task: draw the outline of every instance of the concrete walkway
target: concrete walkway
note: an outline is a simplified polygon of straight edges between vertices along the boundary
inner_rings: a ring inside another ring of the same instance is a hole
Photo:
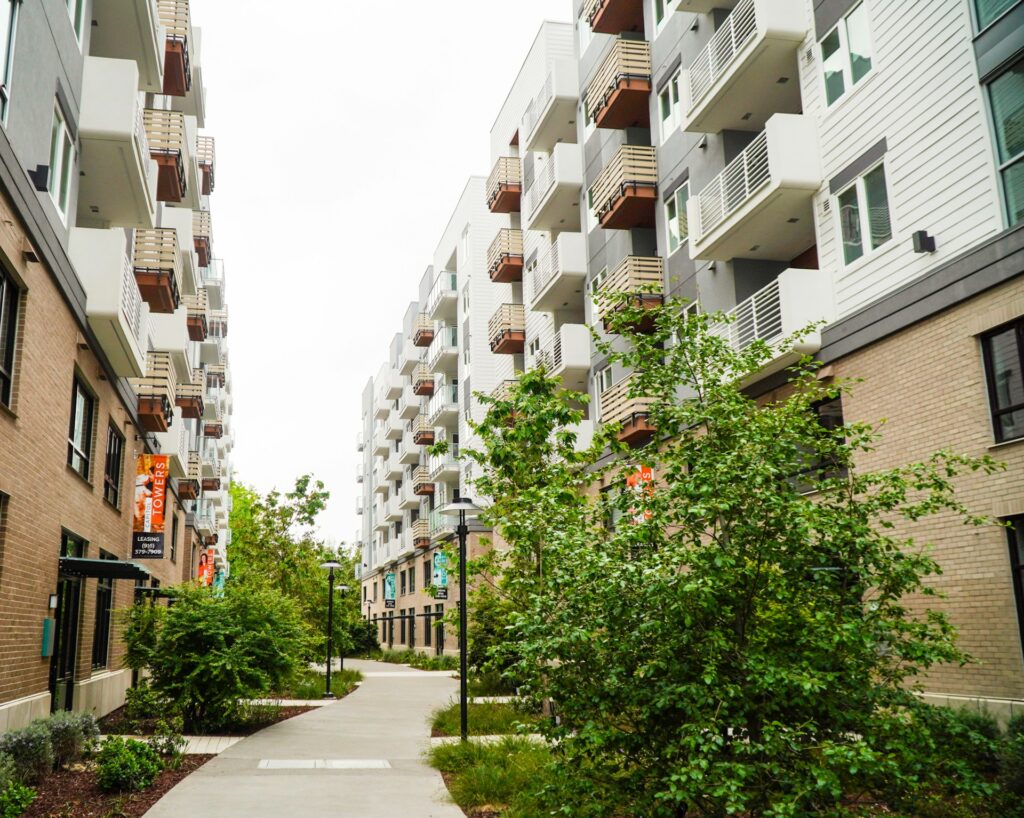
[[[365,680],[358,689],[340,701],[273,726],[233,745],[176,786],[145,815],[149,818],[280,818],[288,816],[315,818],[464,818],[460,809],[447,801],[447,791],[439,774],[425,765],[421,755],[430,745],[428,718],[432,710],[448,703],[457,692],[457,682],[448,674],[416,671],[404,666],[346,659],[346,666],[363,671]]]

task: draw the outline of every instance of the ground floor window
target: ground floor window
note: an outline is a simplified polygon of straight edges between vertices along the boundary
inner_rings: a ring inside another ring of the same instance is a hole
[[[424,629],[424,645],[430,647],[432,642],[431,613],[431,607],[428,605],[423,608],[425,626]]]
[[[407,640],[406,637],[406,611],[403,609],[399,611],[400,625],[400,636],[399,643],[405,644]]]
[[[92,669],[99,669],[106,668],[108,664],[112,610],[114,597],[114,580],[107,578],[97,579],[94,629],[92,655]],[[117,558],[101,550],[99,558],[110,560]]]
[[[1008,530],[1010,550],[1010,558],[1018,620],[1019,633],[1024,645],[1024,516],[1017,516],[1010,521],[1012,525]]]

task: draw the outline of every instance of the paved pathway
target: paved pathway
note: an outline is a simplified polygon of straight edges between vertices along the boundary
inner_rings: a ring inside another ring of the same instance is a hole
[[[461,810],[447,802],[446,790],[439,774],[425,765],[421,755],[430,743],[427,719],[432,710],[449,702],[458,689],[450,674],[415,671],[403,666],[348,660],[345,665],[363,671],[365,680],[359,689],[340,701],[273,726],[233,745],[175,787],[145,815],[151,818],[345,818],[463,818]]]

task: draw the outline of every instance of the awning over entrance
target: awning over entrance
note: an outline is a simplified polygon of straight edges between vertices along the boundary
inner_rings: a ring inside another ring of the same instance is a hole
[[[71,557],[61,557],[59,561],[59,571],[61,576],[69,577],[113,579],[129,579],[139,581],[147,581],[151,578],[149,571],[134,563],[126,561],[79,558]]]

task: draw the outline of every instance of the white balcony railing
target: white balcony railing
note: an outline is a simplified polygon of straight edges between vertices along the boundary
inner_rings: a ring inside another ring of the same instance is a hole
[[[691,110],[704,97],[717,81],[729,68],[736,56],[747,42],[753,39],[757,31],[754,0],[743,0],[725,20],[689,68],[690,88],[689,106]]]
[[[578,230],[579,216],[578,200],[583,181],[583,166],[580,146],[565,142],[556,146],[539,167],[535,164],[536,174],[525,194],[524,225],[527,229],[546,230],[556,229]]]
[[[458,342],[458,331],[456,326],[439,326],[436,331],[435,336],[428,350],[427,362],[430,369],[434,371],[442,363],[442,359],[446,356],[453,356],[457,354]]]
[[[442,383],[428,403],[427,416],[431,423],[436,423],[445,413],[458,413],[458,388],[457,384]]]
[[[740,207],[757,191],[770,182],[770,169],[768,151],[767,132],[762,132],[699,194],[697,211],[698,219],[694,232],[698,238],[710,232],[727,219],[729,215]]]
[[[438,274],[434,280],[427,302],[427,313],[433,319],[438,320],[452,316],[449,309],[442,313],[442,307],[455,305],[457,298],[457,272],[445,270]]]

